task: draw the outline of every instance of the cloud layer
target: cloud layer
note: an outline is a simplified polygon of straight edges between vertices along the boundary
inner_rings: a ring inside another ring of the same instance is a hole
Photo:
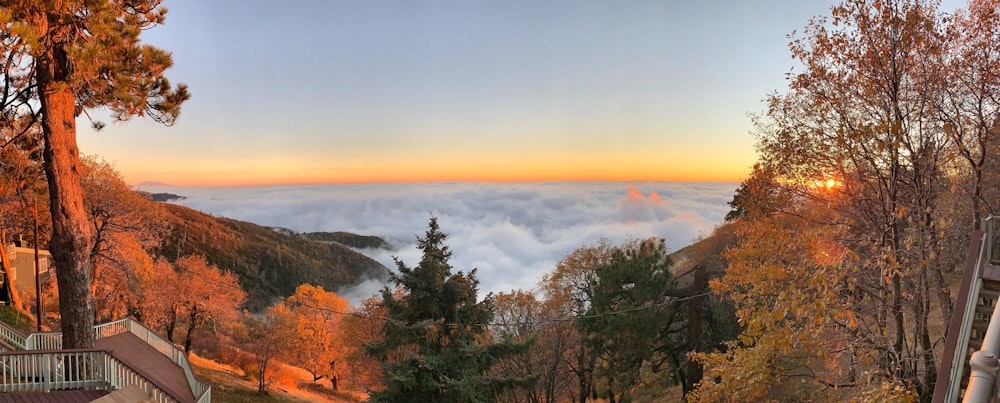
[[[394,251],[362,251],[393,269],[392,255],[412,267],[419,261],[420,253],[416,248],[416,235],[424,234],[430,215],[438,217],[442,230],[450,235],[446,242],[453,250],[452,265],[457,270],[477,269],[483,292],[533,288],[544,273],[551,271],[562,257],[578,247],[591,244],[603,236],[617,243],[629,238],[663,237],[671,251],[686,246],[700,234],[707,234],[723,219],[737,183],[677,183],[651,182],[634,184],[616,183],[528,183],[506,184],[462,183],[380,184],[231,188],[147,188],[143,190],[177,193],[188,197],[178,203],[212,214],[274,227],[285,227],[299,232],[342,231],[385,237],[394,247]],[[376,288],[370,285],[354,293],[369,293]]]

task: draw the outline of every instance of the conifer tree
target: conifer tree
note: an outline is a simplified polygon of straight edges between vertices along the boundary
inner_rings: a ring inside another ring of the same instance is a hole
[[[597,267],[595,282],[587,292],[590,302],[586,317],[577,322],[584,336],[584,341],[597,358],[594,375],[604,381],[600,395],[609,399],[611,403],[618,401],[630,401],[630,395],[639,380],[643,364],[652,359],[659,345],[666,340],[660,340],[660,326],[670,325],[675,316],[663,302],[663,294],[670,284],[670,260],[666,253],[666,248],[662,240],[651,239],[642,242],[637,245],[616,250],[612,255],[610,261]]]
[[[162,73],[173,64],[169,52],[139,42],[141,32],[163,22],[166,10],[160,6],[160,0],[5,0],[0,2],[0,56],[4,67],[0,74],[4,86],[0,99],[5,124],[9,117],[40,123],[43,134],[43,164],[48,180],[53,230],[50,246],[57,270],[63,342],[65,348],[92,348],[94,343],[94,311],[90,286],[89,254],[94,244],[94,236],[83,207],[83,191],[80,184],[80,161],[76,138],[76,117],[90,109],[104,107],[111,111],[117,120],[127,120],[134,116],[148,116],[158,122],[172,125],[188,93],[184,84],[173,88]]]
[[[525,379],[488,378],[485,374],[498,359],[522,352],[528,347],[508,340],[492,343],[485,325],[493,318],[492,294],[477,302],[478,281],[474,270],[467,274],[460,272],[453,274],[449,261],[452,252],[443,243],[447,235],[440,231],[436,218],[431,218],[428,229],[423,239],[418,237],[418,246],[424,253],[417,267],[410,268],[397,259],[398,273],[393,274],[392,279],[403,292],[397,296],[387,287],[382,290],[382,303],[387,311],[387,320],[383,326],[384,340],[369,347],[369,354],[380,360],[386,389],[372,394],[372,401],[471,402],[494,401],[498,390],[525,384]]]

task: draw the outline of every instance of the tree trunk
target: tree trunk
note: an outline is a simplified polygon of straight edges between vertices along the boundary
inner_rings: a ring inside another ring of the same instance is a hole
[[[199,311],[197,305],[191,307],[190,320],[188,328],[187,328],[184,346],[185,355],[189,355],[194,331],[197,326],[197,319],[200,312]]]
[[[263,360],[258,362],[259,375],[258,376],[258,393],[262,395],[268,395],[266,380],[265,375],[267,369],[268,359]]]
[[[893,320],[893,327],[895,339],[892,346],[892,351],[894,355],[892,363],[894,367],[893,370],[895,375],[901,378],[905,377],[906,370],[904,370],[905,362],[903,356],[904,336],[906,329],[904,329],[904,317],[902,307],[901,275],[898,270],[892,275],[891,281],[892,291],[891,309]]]
[[[18,291],[14,285],[14,280],[12,271],[13,269],[9,261],[8,252],[6,248],[6,230],[0,230],[0,263],[5,276],[4,280],[7,284],[10,292],[11,305],[20,312],[24,310]]]
[[[168,340],[172,343],[175,342],[174,337],[174,332],[176,327],[177,321],[177,309],[172,307],[170,319],[166,326],[166,332]]]
[[[63,347],[67,349],[93,348],[95,340],[93,303],[90,285],[89,253],[93,245],[93,236],[83,205],[83,191],[80,183],[79,166],[79,154],[76,141],[75,118],[75,98],[67,83],[69,76],[69,60],[57,34],[50,33],[55,39],[48,43],[48,49],[36,59],[38,92],[41,106],[44,141],[44,168],[48,181],[53,231],[49,247],[56,267],[63,342]]]

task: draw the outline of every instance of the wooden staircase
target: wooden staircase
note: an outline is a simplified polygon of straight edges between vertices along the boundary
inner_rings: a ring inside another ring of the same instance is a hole
[[[976,299],[972,324],[967,343],[967,349],[963,362],[963,369],[960,381],[960,395],[964,393],[969,380],[971,369],[969,365],[969,358],[974,351],[978,351],[982,344],[983,338],[988,328],[990,319],[1000,297],[1000,279],[987,278],[983,277],[980,290]]]
[[[981,349],[992,317],[1000,302],[1000,217],[990,217],[984,220],[983,231],[973,231],[963,271],[963,277],[950,321],[932,402],[937,403],[950,403],[962,400],[966,392],[971,374],[970,359],[974,353]]]

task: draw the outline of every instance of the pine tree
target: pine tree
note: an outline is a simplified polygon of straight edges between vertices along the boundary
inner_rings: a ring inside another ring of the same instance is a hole
[[[601,395],[610,399],[611,403],[618,401],[629,401],[631,392],[640,379],[640,373],[644,363],[653,358],[660,344],[660,326],[669,325],[675,316],[663,302],[663,296],[670,283],[670,260],[666,253],[666,248],[662,240],[650,239],[631,247],[627,247],[614,251],[609,262],[596,268],[596,281],[588,291],[590,305],[586,317],[578,321],[586,344],[597,356],[594,376],[604,381]]]
[[[418,238],[418,246],[424,253],[417,267],[410,268],[397,259],[398,273],[392,276],[392,280],[403,292],[396,296],[387,286],[382,292],[382,303],[387,311],[387,320],[383,326],[384,340],[369,347],[369,354],[381,362],[386,389],[372,394],[372,401],[471,402],[495,401],[496,391],[526,383],[524,379],[490,378],[484,375],[498,359],[525,351],[528,346],[507,340],[492,343],[485,325],[493,319],[492,295],[477,303],[478,282],[475,269],[467,275],[460,271],[453,275],[449,261],[452,252],[443,243],[447,235],[440,231],[436,218],[432,218],[424,238]]]
[[[4,67],[0,74],[4,87],[0,99],[2,116],[19,117],[41,125],[44,145],[43,164],[48,180],[53,230],[50,246],[57,269],[63,342],[65,348],[92,348],[95,340],[93,327],[94,311],[90,283],[89,255],[94,243],[94,236],[83,207],[83,191],[80,184],[80,163],[76,137],[76,118],[89,109],[103,107],[113,112],[116,120],[127,120],[134,116],[148,116],[161,123],[172,124],[188,94],[185,86],[172,87],[162,73],[173,64],[169,53],[155,47],[142,44],[139,39],[141,32],[163,22],[166,10],[160,6],[160,0],[70,0],[64,1],[13,0],[0,3],[0,58]]]

